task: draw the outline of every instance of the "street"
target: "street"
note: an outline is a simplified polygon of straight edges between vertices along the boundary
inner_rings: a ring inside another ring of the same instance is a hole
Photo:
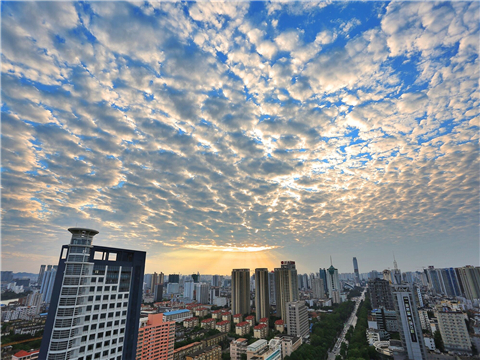
[[[356,314],[359,306],[361,302],[365,297],[365,293],[366,289],[365,288],[360,297],[357,298],[356,301],[354,309],[350,317],[346,323],[339,337],[336,342],[332,352],[329,352],[328,359],[329,360],[334,360],[337,355],[339,355],[341,345],[345,338],[345,336],[349,329],[351,325],[355,326],[356,324],[357,319]]]

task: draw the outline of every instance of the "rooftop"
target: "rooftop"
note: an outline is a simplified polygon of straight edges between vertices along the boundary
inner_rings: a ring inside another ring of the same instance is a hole
[[[242,322],[241,322],[235,325],[238,327],[248,326],[249,324],[248,322],[244,321]]]
[[[190,312],[190,310],[186,309],[180,309],[182,310],[177,310],[169,312],[165,312],[164,314],[165,316],[174,315]]]

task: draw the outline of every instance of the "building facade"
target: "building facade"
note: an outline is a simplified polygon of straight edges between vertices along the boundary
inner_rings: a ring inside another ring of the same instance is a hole
[[[140,319],[140,324],[138,336],[137,351],[136,360],[173,360],[173,355],[175,339],[175,321],[163,321],[163,314],[150,314],[148,317]]]
[[[286,323],[287,327],[287,335],[298,336],[304,338],[309,335],[309,329],[308,310],[306,306],[304,301],[298,301],[294,302],[289,302],[287,305],[287,319]]]
[[[281,317],[282,320],[286,321],[287,315],[287,303],[299,300],[298,299],[298,281],[297,272],[294,261],[281,261],[281,268],[274,268],[275,276],[276,307],[277,317]]]
[[[232,272],[232,314],[246,314],[250,313],[250,269],[233,269]]]
[[[256,320],[258,323],[260,319],[265,317],[269,317],[270,313],[269,288],[269,283],[268,279],[269,275],[268,269],[264,268],[256,268],[255,271],[255,302]]]
[[[57,271],[41,346],[39,359],[56,360],[97,358],[134,359],[136,352],[146,252],[136,251],[91,245],[93,238],[99,231],[82,228],[69,228],[72,235],[70,244],[63,246]]]

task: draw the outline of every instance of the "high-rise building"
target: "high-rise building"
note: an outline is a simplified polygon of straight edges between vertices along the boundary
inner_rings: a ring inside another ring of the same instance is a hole
[[[256,268],[255,271],[255,304],[256,318],[256,322],[259,323],[261,318],[268,318],[270,314],[269,287],[269,283],[268,278],[269,276],[269,272],[267,268]]]
[[[232,284],[232,314],[246,314],[250,313],[250,269],[233,269],[231,278]]]
[[[335,290],[339,292],[341,291],[340,286],[340,284],[338,274],[338,270],[331,265],[328,269],[326,273],[327,279],[327,286],[328,290],[329,298],[332,298],[333,291]]]
[[[319,268],[319,276],[323,281],[324,287],[324,291],[326,295],[328,292],[327,280],[326,269]]]
[[[276,303],[275,281],[275,275],[274,271],[270,271],[268,275],[269,296],[269,298],[270,305],[275,305]]]
[[[41,285],[42,283],[43,278],[45,271],[46,265],[41,265],[40,268],[39,274],[37,280],[37,284]]]
[[[353,257],[353,264],[354,270],[355,284],[360,284],[360,279],[358,265],[357,258],[355,257]]]
[[[180,275],[178,274],[169,274],[168,277],[168,282],[170,283],[174,283],[178,284],[180,279]]]
[[[196,298],[194,297],[195,291],[194,285],[196,284],[194,282],[190,280],[191,281],[186,281],[184,284],[184,292],[183,296],[185,299],[189,299],[193,300]]]
[[[205,283],[198,283],[196,284],[195,285],[195,289],[196,299],[199,304],[208,304],[209,302],[209,285]]]
[[[466,298],[470,300],[480,299],[480,267],[468,266],[456,269],[456,273],[457,273],[461,289]]]
[[[403,346],[403,348],[407,350],[408,359],[413,360],[426,360],[426,349],[423,337],[419,315],[415,299],[416,290],[414,285],[408,284],[402,284],[400,285],[392,285],[392,292],[395,310],[397,315],[400,336]]]
[[[144,318],[140,319],[140,327],[138,333],[138,342],[136,356],[136,360],[173,360],[173,356],[175,339],[175,321],[163,321],[163,314],[159,313],[160,314],[151,314]]]
[[[319,278],[314,278],[312,281],[313,297],[316,299],[323,299],[325,296],[323,280]]]
[[[40,351],[40,359],[50,360],[97,359],[135,359],[136,352],[142,293],[143,278],[146,253],[138,251],[92,245],[93,238],[99,231],[83,228],[69,228],[72,235],[70,244],[62,247]]]
[[[221,276],[217,275],[213,275],[212,280],[212,286],[216,287],[220,287],[222,285],[221,282]]]
[[[446,306],[438,305],[435,314],[438,321],[438,325],[446,351],[450,351],[471,353],[471,342],[467,327],[465,322],[466,314],[460,311],[456,311]]]
[[[164,285],[162,284],[156,284],[154,288],[154,302],[161,302],[163,299],[163,293]]]
[[[297,272],[294,261],[281,261],[281,268],[274,268],[275,276],[276,307],[277,318],[279,317],[286,322],[287,314],[287,303],[297,301],[298,299],[298,281]]]
[[[192,274],[191,277],[192,278],[194,283],[199,283],[200,279],[200,274],[198,273],[196,274]]]
[[[179,283],[170,283],[170,281],[167,285],[167,294],[171,295],[174,294],[178,294],[179,292]]]
[[[43,277],[40,292],[42,295],[42,301],[48,304],[50,303],[54,286],[57,270],[57,265],[53,266],[49,265],[46,270]]]
[[[309,335],[309,329],[308,310],[306,306],[304,301],[296,301],[287,303],[287,319],[286,317],[287,331],[288,335],[298,336],[304,338]]]
[[[154,291],[156,285],[164,284],[164,275],[163,273],[157,274],[155,271],[153,275],[152,274],[151,286],[151,290]]]
[[[390,286],[388,281],[386,280],[376,278],[368,280],[368,289],[370,296],[371,305],[373,309],[384,308],[388,310],[394,310],[394,306],[393,299]]]
[[[10,283],[13,279],[13,272],[11,271],[1,271],[1,282],[8,283]]]

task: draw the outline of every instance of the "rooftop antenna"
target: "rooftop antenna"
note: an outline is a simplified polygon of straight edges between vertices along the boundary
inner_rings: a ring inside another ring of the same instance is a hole
[[[332,256],[330,255],[331,266],[333,266],[332,260]]]
[[[397,270],[398,270],[398,266],[395,258],[394,251],[392,251],[394,260],[394,269]]]

